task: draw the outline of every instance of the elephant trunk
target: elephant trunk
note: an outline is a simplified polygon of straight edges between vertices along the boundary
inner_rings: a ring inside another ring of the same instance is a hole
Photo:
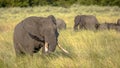
[[[56,35],[52,32],[50,32],[46,34],[45,39],[45,44],[44,51],[46,52],[50,52],[48,53],[53,52],[54,52],[56,48],[57,43],[57,39]]]

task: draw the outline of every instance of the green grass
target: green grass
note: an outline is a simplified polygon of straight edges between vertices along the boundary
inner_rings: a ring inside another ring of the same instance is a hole
[[[120,16],[120,8],[115,6],[113,7],[108,7],[110,6],[105,7],[97,6],[86,6],[74,5],[69,8],[56,7],[46,6],[41,7],[41,6],[30,8],[32,7],[24,8],[15,7],[13,8],[0,8],[0,68],[120,68],[120,33],[113,30],[107,31],[109,30],[99,31],[94,31],[96,32],[85,30],[74,32],[73,29],[74,21],[74,17],[79,14],[90,14],[95,15],[100,23],[109,22],[116,22],[117,20]],[[65,30],[60,31],[59,42],[64,48],[70,52],[70,54],[65,54],[58,48],[56,48],[56,51],[52,54],[48,56],[45,56],[41,54],[41,51],[39,51],[39,53],[34,54],[34,56],[33,57],[27,56],[20,58],[16,58],[13,44],[13,32],[15,25],[25,18],[31,16],[43,16],[45,17],[52,14],[57,18],[61,18],[64,19],[67,25],[67,29]]]

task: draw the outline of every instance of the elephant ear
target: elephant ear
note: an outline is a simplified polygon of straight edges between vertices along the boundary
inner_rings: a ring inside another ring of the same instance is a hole
[[[80,15],[78,15],[76,16],[74,21],[76,25],[78,25],[80,21],[81,20]]]
[[[42,25],[38,24],[39,20],[37,21],[36,17],[29,17],[31,18],[27,18],[27,19],[23,21],[23,26],[25,31],[33,38],[39,40],[37,39],[42,40],[43,40],[42,35],[41,37],[40,32],[38,28],[38,27],[42,27],[40,26]]]
[[[57,25],[56,22],[56,20],[54,16],[53,15],[49,15],[48,18],[50,18],[53,22],[56,26]]]
[[[81,20],[80,15],[77,15],[74,20],[74,30],[78,30],[78,26],[80,21]]]

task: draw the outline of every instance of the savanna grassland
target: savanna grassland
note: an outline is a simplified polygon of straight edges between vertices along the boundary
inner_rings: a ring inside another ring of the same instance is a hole
[[[107,31],[109,30],[99,31],[91,31],[85,30],[74,32],[73,29],[74,21],[74,17],[79,14],[88,14],[96,16],[99,22],[102,23],[107,22],[111,22],[116,23],[117,19],[120,18],[120,8],[115,6],[113,7],[105,6],[107,7],[95,6],[86,6],[74,5],[68,8],[58,7],[44,6],[21,8],[17,7],[11,8],[0,8],[0,68],[120,68],[120,32],[117,32],[113,30]],[[57,18],[61,18],[65,21],[67,25],[67,29],[59,32],[60,33],[59,38],[59,42],[64,48],[70,52],[70,54],[65,54],[58,48],[56,48],[56,51],[52,54],[48,56],[43,56],[40,51],[32,56],[34,57],[27,56],[20,58],[16,58],[13,43],[13,33],[15,25],[25,18],[31,16],[41,16],[46,17],[49,15],[53,15]]]

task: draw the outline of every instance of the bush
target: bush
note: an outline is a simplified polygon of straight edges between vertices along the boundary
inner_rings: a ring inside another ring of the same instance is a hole
[[[68,7],[75,3],[85,5],[94,5],[109,6],[120,6],[120,0],[0,0],[0,7],[19,7],[17,6],[22,7],[36,6],[41,5],[42,6],[46,5],[57,6]]]

